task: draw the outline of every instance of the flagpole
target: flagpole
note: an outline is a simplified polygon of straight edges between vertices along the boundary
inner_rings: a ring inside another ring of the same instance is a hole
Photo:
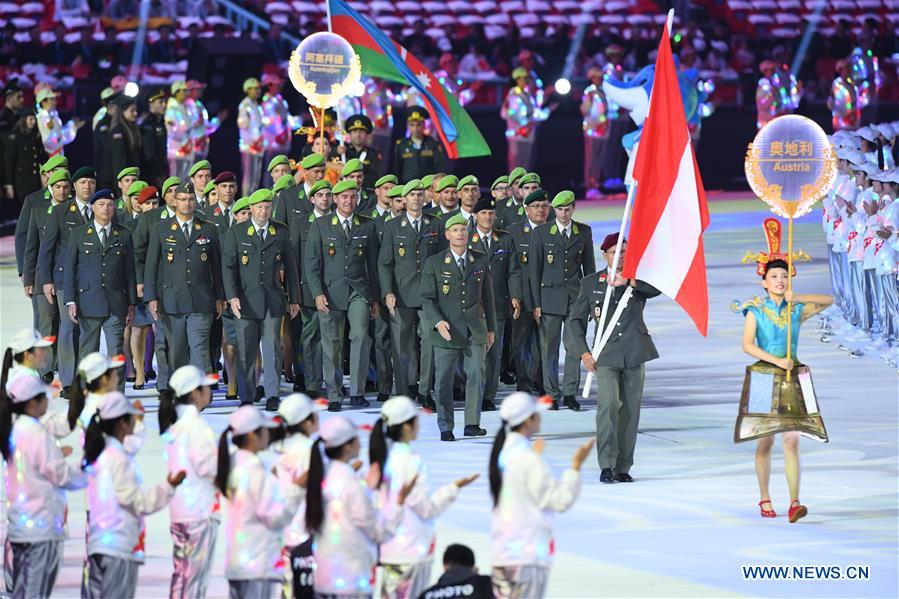
[[[325,0],[326,8],[326,17],[328,29],[328,32],[332,32],[331,14],[330,5],[330,0]]]
[[[788,274],[788,291],[792,292],[793,250],[792,251],[793,239],[793,211],[791,210],[788,220],[788,241],[787,258],[788,266],[787,270]],[[792,302],[787,301],[787,344],[786,359],[791,360],[791,345]],[[791,381],[791,370],[786,370],[786,382]]]

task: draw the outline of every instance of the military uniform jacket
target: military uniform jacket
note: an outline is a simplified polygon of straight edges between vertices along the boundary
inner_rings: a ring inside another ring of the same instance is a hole
[[[544,313],[565,316],[569,314],[571,305],[577,299],[580,279],[596,271],[591,227],[572,220],[567,243],[563,240],[559,226],[555,223],[546,223],[536,228],[533,232],[529,260],[531,294],[535,307],[540,307]]]
[[[45,214],[52,206],[51,193],[47,188],[43,188],[25,196],[15,228],[15,250],[18,274],[22,276],[24,272],[25,253],[29,232],[31,215],[36,211],[43,211]],[[36,265],[36,255],[34,261]]]
[[[105,114],[97,123],[93,131],[93,141],[94,159],[93,164],[96,165],[97,189],[109,188],[114,190],[115,186],[115,176],[118,172],[114,170],[112,159],[110,134],[111,118],[110,114]]]
[[[309,308],[315,308],[315,301],[309,286],[309,279],[303,267],[304,261],[306,244],[308,239],[310,230],[317,217],[315,213],[312,212],[300,218],[292,219],[288,224],[290,236],[291,247],[298,265],[302,306]]]
[[[376,181],[381,175],[382,167],[382,156],[380,152],[374,148],[369,146],[365,146],[358,150],[351,144],[347,144],[344,156],[347,161],[357,157],[363,165],[363,187],[368,188],[373,188]]]
[[[144,284],[144,279],[145,267],[148,247],[152,230],[157,224],[171,219],[167,207],[164,204],[148,212],[142,214],[133,231],[133,235],[132,239],[134,248],[136,280],[137,284]]]
[[[378,267],[379,279],[383,296],[392,293],[397,296],[397,305],[404,308],[419,308],[423,305],[420,293],[421,274],[427,260],[440,250],[440,241],[443,228],[436,218],[425,215],[420,216],[420,233],[417,235],[406,214],[388,220],[385,224],[379,252]]]
[[[160,183],[164,180],[168,173],[167,156],[167,133],[163,115],[157,115],[149,112],[140,124],[141,144],[141,157],[140,170],[143,177],[151,182]]]
[[[512,199],[508,199],[505,204],[497,207],[496,213],[497,217],[496,222],[497,227],[507,230],[513,224],[527,219],[523,203],[517,203]]]
[[[514,223],[507,230],[514,241],[514,260],[519,264],[519,272],[521,284],[521,290],[522,310],[529,312],[533,310],[535,304],[531,294],[530,279],[530,265],[531,244],[534,231],[537,227],[531,227],[530,222],[527,219]]]
[[[102,246],[98,232],[92,222],[74,229],[70,234],[64,277],[64,303],[76,302],[80,316],[98,318],[113,315],[125,318],[128,307],[137,303],[131,230],[121,224],[111,223],[106,248]]]
[[[32,286],[36,284],[37,274],[37,265],[40,248],[48,222],[54,206],[52,200],[47,200],[45,205],[36,201],[30,207],[31,214],[28,218],[27,238],[24,250],[22,281],[24,286]]]
[[[416,148],[411,139],[407,137],[396,141],[395,151],[394,168],[400,182],[407,182],[413,179],[419,179],[427,174],[444,171],[445,156],[442,144],[429,136],[424,136],[420,147]]]
[[[302,218],[313,211],[313,207],[311,202],[306,195],[304,184],[300,184],[283,190],[278,193],[273,203],[271,218],[287,224],[296,218]]]
[[[18,122],[19,118],[15,111],[11,110],[8,106],[4,106],[0,111],[0,138],[5,139],[7,135],[11,132],[16,123]],[[0,143],[0,164],[5,164],[9,150],[5,149],[3,143]],[[8,179],[3,171],[0,175],[0,185],[13,184],[12,180]]]
[[[659,357],[643,318],[643,312],[646,300],[659,295],[660,291],[645,282],[637,280],[631,296],[603,351],[597,361],[597,365],[616,368],[632,368]],[[581,280],[578,298],[572,309],[572,326],[578,355],[591,351],[586,342],[587,322],[598,322],[607,287],[607,268],[602,271],[588,275]],[[614,312],[627,287],[623,285],[611,288],[614,295],[610,299],[605,325],[609,325],[608,320]]]
[[[71,231],[87,223],[79,210],[75,199],[71,199],[52,208],[44,232],[40,240],[37,267],[36,285],[41,286],[48,283],[53,283],[59,291],[63,290],[67,250]]]
[[[449,322],[451,341],[446,341],[434,327],[431,333],[432,344],[436,347],[463,349],[471,342],[486,345],[488,332],[496,330],[496,320],[491,272],[486,254],[472,250],[467,251],[467,263],[464,272],[460,271],[451,250],[447,249],[427,259],[421,279],[420,290],[424,310],[429,323]]]
[[[224,291],[228,300],[239,298],[241,306],[241,318],[261,320],[268,316],[282,316],[287,314],[287,300],[291,304],[300,304],[299,280],[296,259],[291,249],[288,227],[282,223],[269,220],[264,241],[260,239],[252,220],[242,223],[231,228],[222,236],[222,267]],[[281,275],[282,269],[284,276],[282,284]]]
[[[511,298],[521,299],[521,273],[520,264],[515,258],[515,248],[513,239],[508,232],[493,228],[489,251],[477,228],[470,234],[469,249],[482,252],[488,256],[492,277],[496,317],[498,319],[508,319],[512,316]]]
[[[380,296],[378,280],[377,260],[378,256],[377,237],[373,221],[363,216],[353,214],[349,240],[341,226],[337,214],[333,213],[316,219],[311,225],[306,245],[303,263],[304,278],[308,280],[310,292],[313,298],[324,294],[331,309],[347,310],[351,291],[356,291],[370,302],[376,302]]]
[[[376,218],[378,214],[372,214],[372,210],[376,212],[377,197],[373,190],[364,187],[359,191],[357,204],[356,213],[369,215],[372,218]]]
[[[230,229],[232,217],[230,213],[230,209],[223,210],[218,202],[210,211],[210,216],[208,220],[214,224],[217,228],[219,233],[219,238],[222,244],[222,249],[224,249],[224,234]]]
[[[198,313],[213,313],[216,309],[215,301],[224,299],[219,241],[216,226],[200,219],[195,214],[189,242],[185,237],[175,218],[158,222],[151,231],[144,274],[144,301],[160,300],[164,313],[171,314]]]
[[[3,178],[8,185],[13,185],[17,198],[23,198],[41,188],[40,165],[44,163],[48,158],[39,134],[35,130],[33,134],[25,132],[8,132],[3,134],[3,138],[0,142],[0,146],[5,146],[4,150],[3,159],[0,163],[3,169]]]

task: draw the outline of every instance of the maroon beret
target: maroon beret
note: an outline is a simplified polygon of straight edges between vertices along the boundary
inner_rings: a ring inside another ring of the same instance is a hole
[[[604,239],[600,247],[603,252],[606,252],[609,248],[613,247],[618,243],[619,233],[615,232],[607,235]]]
[[[218,185],[227,182],[237,182],[235,173],[228,171],[224,171],[215,176],[214,183]]]

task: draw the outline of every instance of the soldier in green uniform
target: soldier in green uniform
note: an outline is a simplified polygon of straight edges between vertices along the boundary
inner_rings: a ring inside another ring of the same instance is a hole
[[[539,323],[544,385],[545,391],[553,396],[553,409],[558,409],[560,397],[564,394],[564,404],[572,410],[580,410],[576,397],[580,380],[579,354],[575,350],[575,342],[571,328],[571,308],[577,297],[580,279],[596,271],[591,227],[573,220],[574,204],[574,193],[566,190],[557,194],[552,201],[557,220],[540,225],[533,233],[529,265],[531,294],[534,302],[533,314]],[[558,372],[558,360],[563,328],[566,353],[562,386],[560,390]]]
[[[435,187],[437,205],[430,210],[425,212],[434,216],[446,219],[447,218],[458,212],[459,204],[458,194],[456,190],[459,180],[455,175],[448,175],[441,178]]]
[[[464,436],[482,436],[487,432],[479,426],[481,402],[483,397],[486,353],[493,344],[496,324],[491,271],[487,255],[476,250],[468,250],[468,229],[466,220],[459,214],[448,219],[444,233],[450,247],[427,259],[421,278],[420,292],[434,350],[435,372],[435,391],[439,426],[442,441],[454,441],[453,383],[457,362],[462,356],[466,377],[465,400],[465,424],[463,432]]]
[[[607,311],[608,316],[613,314],[628,285],[634,289],[607,344],[595,362],[586,341],[587,322],[599,322],[619,233],[607,235],[601,246],[608,267],[582,279],[577,300],[572,309],[571,321],[575,345],[574,352],[579,355],[587,370],[596,372],[597,400],[597,458],[601,469],[600,482],[634,482],[629,472],[633,462],[642,398],[646,362],[659,357],[642,316],[646,300],[660,295],[660,291],[640,280],[624,280],[619,271],[623,265],[626,240],[622,245],[618,272],[612,282],[612,295]],[[611,326],[606,317],[605,326]]]
[[[305,268],[300,268],[302,331],[302,371],[307,395],[316,398],[321,394],[323,382],[322,343],[319,314]],[[316,220],[330,214],[332,202],[332,189],[328,180],[320,180],[311,187],[309,196],[313,205],[313,211],[301,218],[292,219],[289,224],[291,243],[299,265],[305,263],[306,247],[311,227]]]
[[[154,319],[163,318],[168,352],[168,366],[171,372],[183,365],[190,363],[207,373],[213,371],[209,349],[209,336],[213,318],[220,317],[225,305],[222,283],[220,247],[216,225],[198,218],[195,212],[196,198],[192,183],[181,183],[175,190],[175,214],[173,218],[159,221],[153,225],[148,246],[144,277],[144,298]]]
[[[273,205],[273,218],[287,223],[296,216],[306,215],[312,211],[312,204],[309,198],[309,193],[312,186],[317,182],[324,179],[326,169],[324,159],[320,154],[313,153],[305,156],[300,164],[303,172],[303,184],[281,191]]]
[[[65,317],[80,327],[79,355],[85,356],[100,349],[100,333],[102,329],[108,354],[118,355],[123,353],[125,329],[133,319],[137,302],[133,250],[130,229],[113,221],[115,213],[115,196],[111,190],[105,189],[93,194],[90,200],[92,220],[72,230],[69,239],[64,277],[64,299],[67,310]],[[125,374],[123,367],[119,377],[119,390],[124,392]]]
[[[368,210],[362,213],[373,219],[377,220],[384,217],[391,212],[392,206],[392,200],[389,194],[393,188],[398,187],[398,181],[396,175],[388,174],[381,177],[375,182],[374,193],[376,200],[373,206]]]
[[[534,173],[524,173],[517,178],[517,187],[521,195],[520,199],[513,193],[500,215],[504,228],[525,218],[525,211],[523,199],[538,189],[540,189],[541,184],[541,180],[538,174]],[[550,214],[547,220],[554,220],[554,215]]]
[[[68,159],[64,156],[58,154],[49,158],[40,168],[40,173],[42,188],[25,196],[14,231],[15,243],[15,251],[18,273],[21,278],[23,271],[25,246],[27,241],[31,214],[35,211],[45,210],[50,201],[51,195],[47,181],[55,170],[68,170]]]
[[[424,197],[422,206],[422,210],[426,211],[429,210],[435,206],[434,182],[435,178],[445,176],[441,173],[437,174],[427,174],[421,178],[421,184],[424,191]]]
[[[366,115],[357,114],[349,117],[345,122],[345,129],[349,137],[349,144],[345,146],[344,157],[348,162],[353,159],[357,159],[361,162],[364,174],[363,179],[360,183],[360,188],[369,189],[374,187],[376,181],[382,174],[382,155],[378,150],[367,144],[368,135],[372,133],[373,125],[371,121]]]
[[[482,411],[493,411],[497,409],[494,403],[499,383],[505,326],[509,319],[516,320],[521,316],[521,284],[520,263],[515,260],[514,240],[509,233],[495,228],[495,212],[493,200],[485,198],[478,201],[474,209],[476,221],[476,227],[470,234],[468,246],[470,250],[482,252],[487,255],[492,275],[496,319],[495,342],[486,355],[485,388],[482,404]]]
[[[167,150],[167,131],[164,118],[167,99],[164,89],[160,89],[148,97],[149,111],[144,117],[139,126],[141,137],[141,168],[145,178],[154,186],[161,186],[168,173]]]
[[[205,212],[207,210],[210,203],[205,194],[206,185],[212,180],[212,168],[211,163],[207,160],[200,160],[191,166],[188,173],[190,181],[193,185],[194,192],[196,197],[196,208]]]
[[[534,302],[531,294],[529,266],[533,233],[536,228],[545,223],[549,211],[548,196],[546,190],[537,190],[524,199],[526,218],[513,224],[507,229],[513,239],[515,247],[515,259],[520,265],[523,316],[512,321],[512,342],[517,390],[539,395],[544,394],[539,332],[536,320],[533,316]]]
[[[409,111],[407,118],[408,136],[396,142],[394,162],[394,168],[401,182],[407,182],[444,169],[445,157],[444,149],[441,143],[424,133],[424,121],[428,118],[428,114],[422,107],[412,107]]]
[[[215,192],[215,197],[216,203],[211,206],[209,212],[209,220],[218,226],[220,235],[229,228],[233,220],[231,209],[236,199],[237,189],[237,183],[236,174],[231,171],[223,171],[217,175],[213,181]]]
[[[373,190],[363,186],[364,175],[363,170],[363,163],[357,158],[351,158],[345,164],[341,172],[341,179],[348,179],[355,182],[359,191],[359,198],[356,209],[358,213],[363,214],[369,211],[377,203],[377,199]]]
[[[116,184],[118,188],[116,206],[117,214],[121,215],[125,210],[125,199],[132,184],[140,179],[140,171],[138,167],[134,166],[122,168],[116,176]]]
[[[386,223],[380,247],[378,266],[381,289],[390,319],[390,336],[395,359],[394,368],[397,394],[417,397],[427,407],[435,408],[431,394],[433,375],[433,351],[431,343],[431,325],[425,315],[420,290],[421,273],[428,258],[439,251],[442,226],[436,218],[423,214],[422,205],[424,194],[419,181],[413,180],[402,187],[401,193],[405,201],[405,214],[393,219]]]
[[[226,305],[219,320],[221,324],[221,351],[225,368],[228,378],[228,385],[225,399],[232,400],[238,398],[238,377],[243,375],[237,370],[237,357],[236,353],[237,339],[235,320],[230,308]],[[218,229],[219,238],[222,245],[231,227],[239,225],[249,219],[249,198],[244,197],[235,201],[226,212],[214,215],[212,221]],[[255,375],[250,384],[255,387]],[[236,192],[236,177],[234,184]],[[305,391],[305,387],[300,390]]]
[[[350,402],[352,407],[367,407],[369,403],[364,396],[371,339],[368,333],[368,319],[377,317],[380,297],[377,275],[377,237],[372,219],[355,214],[357,190],[354,180],[338,181],[333,190],[335,213],[317,219],[311,226],[303,260],[305,273],[318,310],[322,339],[325,380],[328,389],[329,411],[340,411],[342,402],[343,342],[346,324],[349,319],[350,357]]]
[[[456,189],[459,195],[459,212],[466,220],[468,224],[469,232],[475,229],[475,223],[474,209],[480,197],[480,189],[478,179],[473,175],[466,175],[458,183]]]
[[[254,378],[257,352],[262,347],[263,373],[267,411],[276,411],[279,405],[279,385],[282,368],[280,355],[282,318],[288,314],[292,320],[299,314],[300,293],[297,266],[291,247],[287,225],[270,219],[273,192],[265,188],[255,191],[249,198],[251,217],[249,225],[232,227],[224,237],[222,249],[223,286],[235,324],[237,340],[238,392],[241,404],[253,403],[255,392]]]

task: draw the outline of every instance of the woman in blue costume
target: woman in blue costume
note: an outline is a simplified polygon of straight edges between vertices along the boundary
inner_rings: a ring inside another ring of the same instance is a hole
[[[776,433],[782,433],[786,476],[791,498],[788,512],[790,523],[796,522],[809,512],[799,501],[800,472],[799,437],[805,435],[826,442],[827,436],[816,402],[808,368],[798,361],[796,351],[801,323],[832,305],[833,297],[825,294],[801,295],[788,290],[789,267],[783,255],[776,253],[779,245],[769,238],[769,253],[759,255],[758,273],[762,276],[762,286],[767,292],[766,297],[757,297],[733,307],[745,315],[742,350],[759,361],[748,367],[734,435],[735,442],[758,439],[755,462],[761,500],[759,504],[762,517],[771,518],[776,517],[769,494],[771,451]],[[787,358],[787,317],[791,319],[791,358]],[[779,239],[779,221],[776,234]],[[766,221],[766,234],[770,230]]]

